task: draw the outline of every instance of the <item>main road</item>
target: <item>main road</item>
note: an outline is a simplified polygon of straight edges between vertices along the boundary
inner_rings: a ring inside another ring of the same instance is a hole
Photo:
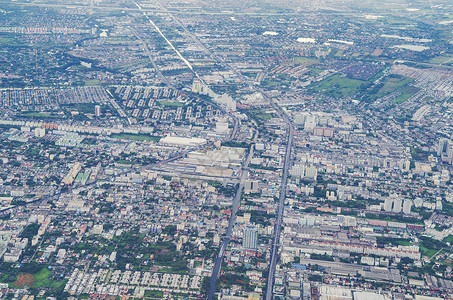
[[[276,264],[278,260],[278,253],[282,224],[287,182],[291,156],[294,129],[289,118],[285,112],[280,108],[278,104],[271,100],[262,89],[257,88],[255,90],[261,92],[265,98],[278,113],[288,126],[288,132],[284,165],[282,173],[281,187],[274,231],[274,238],[272,244],[271,260],[267,285],[266,299],[272,299]],[[253,154],[253,144],[243,168],[240,183],[233,201],[229,224],[226,234],[223,240],[214,265],[210,280],[210,285],[207,299],[212,300],[216,290],[216,284],[224,254],[227,248],[235,222],[237,210],[239,206],[242,193],[243,186],[247,176],[249,162]],[[240,73],[238,70],[233,68],[218,57],[198,39],[198,37],[191,33],[178,18],[174,16],[158,1],[159,6],[182,27],[185,32],[196,44],[202,48],[215,60],[223,66],[231,70],[251,86],[250,79]],[[192,72],[201,80],[200,76],[191,68]],[[238,127],[236,126],[233,132],[233,136]]]
[[[288,175],[288,171],[290,164],[292,148],[294,130],[293,126],[287,118],[286,120],[288,123],[288,133],[285,157],[279,197],[276,220],[274,230],[274,238],[272,244],[271,261],[269,266],[269,270],[267,283],[266,298],[268,300],[272,299],[273,293],[273,286],[275,278],[275,274],[276,264],[278,260],[278,256],[280,240],[281,231],[282,229],[284,206],[286,196],[286,192]]]
[[[236,215],[240,202],[245,181],[247,178],[249,169],[248,168],[250,161],[253,156],[254,149],[254,145],[252,144],[249,152],[242,168],[240,181],[239,186],[233,199],[231,212],[228,226],[227,230],[223,239],[215,262],[210,280],[209,290],[207,299],[212,300],[214,296],[216,289],[216,283],[221,267],[221,265],[225,251],[229,243],[236,219]]]

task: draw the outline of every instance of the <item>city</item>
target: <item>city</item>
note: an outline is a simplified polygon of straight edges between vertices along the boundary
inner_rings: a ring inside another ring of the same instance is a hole
[[[262,0],[258,1],[180,0],[24,0],[0,2],[0,299],[175,299],[432,300],[453,298],[453,4],[448,1]]]

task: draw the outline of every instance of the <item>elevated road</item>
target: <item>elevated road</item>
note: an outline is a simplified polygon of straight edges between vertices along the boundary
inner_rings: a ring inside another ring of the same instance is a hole
[[[281,182],[281,186],[279,196],[279,200],[275,225],[274,230],[274,238],[272,244],[271,260],[270,263],[267,283],[266,298],[267,300],[271,300],[273,295],[273,287],[275,278],[275,274],[276,266],[278,259],[279,246],[283,220],[284,206],[286,195],[288,172],[291,162],[291,156],[293,139],[294,129],[291,123],[287,123],[289,124],[287,141],[285,158],[284,162],[283,173]]]
[[[244,185],[248,175],[248,166],[253,155],[254,150],[254,146],[252,145],[245,161],[241,172],[241,176],[238,188],[232,202],[232,206],[231,213],[227,230],[221,244],[213,269],[210,280],[210,285],[207,299],[212,300],[214,296],[216,289],[216,282],[219,275],[223,258],[232,234],[236,219],[236,215],[240,202]]]
[[[283,170],[282,174],[281,187],[274,231],[274,236],[272,246],[271,262],[269,271],[268,282],[268,286],[266,294],[266,299],[272,299],[273,291],[273,286],[276,266],[278,259],[278,251],[283,217],[284,205],[288,175],[288,170],[290,166],[294,129],[289,118],[283,110],[273,101],[267,95],[263,90],[254,86],[250,79],[242,74],[236,69],[226,63],[218,57],[193,34],[169,11],[158,1],[158,5],[173,19],[182,27],[184,31],[198,46],[206,51],[212,59],[216,60],[221,65],[227,69],[232,71],[240,78],[249,84],[252,89],[262,93],[265,98],[269,103],[273,107],[288,126],[287,136],[286,151]],[[240,183],[232,204],[232,210],[227,231],[225,237],[222,241],[221,246],[214,265],[210,280],[210,286],[207,299],[209,300],[213,299],[216,289],[216,282],[220,272],[222,260],[228,245],[235,222],[237,210],[239,206],[244,183],[246,179],[249,161],[253,154],[253,146],[243,167]],[[236,123],[231,137],[234,138],[238,127]],[[198,75],[195,70],[191,69],[200,80],[205,84]]]

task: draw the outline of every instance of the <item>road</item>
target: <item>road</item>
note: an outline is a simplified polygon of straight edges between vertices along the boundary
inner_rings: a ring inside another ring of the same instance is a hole
[[[209,88],[209,86],[196,71],[189,62],[164,34],[161,30],[150,18],[146,13],[144,9],[136,2],[133,2],[150,23],[161,36],[184,63],[191,72],[201,81],[203,85]],[[201,47],[202,47],[207,51],[209,55],[214,56],[214,54],[207,49],[197,38],[197,37],[190,33],[184,25],[176,18],[159,2],[158,3],[167,14],[180,25],[180,26],[191,38],[195,42]],[[159,75],[164,78],[166,83],[171,87],[173,87],[166,77],[164,76],[158,68],[153,59],[146,44],[140,36],[137,31],[134,30],[134,35],[139,39],[143,46],[146,53]],[[234,139],[237,133],[239,122],[236,116],[228,112],[220,106],[215,103],[207,101],[199,97],[199,100],[213,104],[232,117],[234,121],[234,128],[230,137],[230,140]],[[219,60],[216,56],[215,60]]]
[[[288,124],[288,138],[286,150],[279,202],[273,243],[268,285],[267,299],[272,298],[272,290],[276,264],[277,260],[283,213],[283,208],[286,192],[287,177],[291,154],[293,135],[293,128],[285,114],[276,103],[270,101],[271,105],[275,108]],[[228,228],[224,237],[216,260],[214,266],[210,281],[210,287],[208,295],[208,299],[213,299],[216,287],[216,283],[221,267],[221,263],[229,242],[234,226],[236,218],[236,214],[240,203],[243,187],[248,174],[248,166],[250,161],[253,156],[253,145],[252,145],[246,160],[243,166],[239,186],[233,199],[232,208]],[[207,51],[209,55],[228,69],[233,69],[233,72],[237,74],[246,82],[250,82],[249,78],[245,77],[237,70],[226,64],[200,42],[198,38],[187,30],[187,28],[181,22],[177,22],[191,38],[196,43]],[[139,10],[148,20],[150,24],[154,27],[191,71],[200,79],[200,77],[190,64],[165,36],[161,30],[157,26],[147,15],[140,5],[134,2]],[[230,137],[232,140],[236,136],[239,125],[238,119],[233,116],[235,122],[233,131]],[[170,159],[168,161],[177,160],[185,155],[181,155]],[[50,199],[53,196],[59,196],[60,192],[40,200]],[[134,32],[137,38],[144,43],[138,34]],[[148,168],[156,164],[142,167],[141,169]],[[168,10],[164,9],[164,13],[171,14]],[[176,20],[178,19],[171,16]]]
[[[245,181],[248,175],[248,166],[253,155],[254,150],[254,146],[252,145],[242,169],[242,171],[239,186],[233,199],[231,213],[227,230],[221,244],[213,269],[210,280],[210,285],[207,299],[212,300],[214,296],[216,289],[216,282],[219,275],[224,254],[230,240],[231,236],[235,223],[236,219],[236,215],[240,202]]]
[[[194,151],[206,147],[204,144],[203,146],[185,151],[177,156],[171,157],[167,159],[143,166],[137,169],[132,168],[132,169],[122,174],[122,176],[126,175],[130,173],[134,173],[138,171],[142,171],[148,169],[152,169],[160,165],[178,160],[186,156],[189,152]],[[27,202],[25,205],[28,205],[34,203],[39,203],[44,201],[53,200],[58,200],[61,194],[66,194],[78,189],[82,187],[86,188],[100,184],[99,181],[93,181],[93,182],[86,184],[82,186],[77,185],[70,188],[66,191],[62,193],[61,191],[54,191],[53,193],[32,201]],[[0,212],[0,213],[4,213],[19,206],[17,205],[6,208]]]
[[[286,194],[287,183],[288,175],[288,171],[290,164],[292,147],[293,139],[294,129],[291,123],[289,123],[288,134],[284,164],[283,170],[283,174],[281,182],[281,187],[279,196],[279,200],[275,225],[274,230],[274,237],[272,245],[271,260],[269,268],[269,273],[268,277],[266,295],[266,299],[268,300],[272,299],[273,291],[273,286],[275,275],[276,264],[278,260],[278,253],[280,240],[280,236],[282,228],[284,205]]]
[[[132,29],[133,32],[136,37],[140,42],[142,45],[143,49],[150,61],[157,74],[162,80],[164,82],[171,88],[174,89],[174,87],[166,76],[163,75],[163,74],[157,65],[146,43],[140,36],[135,29]]]
[[[118,104],[115,100],[115,99],[112,93],[107,89],[106,88],[106,92],[111,96],[110,100],[110,104],[115,108],[120,117],[126,120],[127,124],[131,125],[130,121],[125,112]]]
[[[281,187],[278,206],[273,239],[271,261],[269,272],[267,293],[266,294],[266,299],[272,299],[273,286],[276,264],[278,260],[278,252],[285,199],[288,174],[290,163],[292,147],[294,129],[289,118],[281,108],[271,99],[267,95],[262,89],[254,88],[257,91],[261,92],[265,98],[272,106],[286,123],[288,127],[288,133],[285,158],[281,183]],[[243,170],[239,186],[233,201],[232,210],[229,222],[229,226],[225,237],[222,242],[210,279],[210,286],[207,300],[213,299],[216,288],[216,283],[221,267],[221,263],[230,238],[231,233],[235,222],[236,214],[239,205],[243,187],[247,174],[247,166],[252,154],[252,147]],[[237,69],[233,68],[224,62],[205,46],[201,43],[197,37],[193,34],[175,17],[159,2],[159,6],[164,10],[177,22],[196,44],[202,48],[215,60],[227,69],[231,70],[240,78],[247,82],[253,88],[254,86],[249,78],[240,73]],[[232,135],[234,137],[238,127],[236,123]],[[191,69],[200,80],[200,76],[192,69]],[[257,136],[255,136],[255,141]]]
[[[260,88],[256,88],[257,91],[261,92],[263,96],[272,106],[276,110],[280,117],[284,120],[288,127],[287,135],[287,140],[284,163],[282,174],[281,184],[274,231],[274,236],[271,248],[271,261],[269,266],[268,279],[267,278],[266,300],[273,299],[273,288],[275,277],[276,266],[279,256],[278,256],[281,232],[282,228],[284,208],[284,204],[286,196],[287,183],[288,177],[288,171],[291,164],[291,156],[294,133],[294,128],[287,114],[282,110],[280,106],[267,96],[264,90]]]

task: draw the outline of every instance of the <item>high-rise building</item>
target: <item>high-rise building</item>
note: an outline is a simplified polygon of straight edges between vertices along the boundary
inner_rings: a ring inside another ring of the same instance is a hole
[[[403,213],[406,214],[410,214],[411,212],[412,202],[413,201],[409,199],[405,199],[403,203]]]
[[[303,292],[302,296],[302,300],[308,300],[312,299],[311,296],[311,284],[308,282],[304,282],[302,288],[302,292]]]
[[[299,114],[301,115],[296,115],[294,119],[294,123],[299,126],[303,126],[305,124],[306,116],[307,115]]]
[[[101,107],[98,105],[96,105],[95,108],[95,116],[98,117],[101,115]]]
[[[232,97],[227,94],[222,94],[221,96],[217,95],[214,97],[214,101],[220,104],[226,108],[227,110],[236,111],[236,102]]]
[[[247,194],[251,193],[255,193],[259,191],[258,185],[258,181],[254,180],[246,180],[245,183],[244,188],[244,192]]]
[[[44,137],[45,135],[45,128],[40,127],[36,127],[38,128],[35,128],[34,133],[35,137]]]
[[[305,168],[305,172],[304,177],[312,180],[316,180],[317,178],[317,168],[314,166],[310,166],[312,167],[307,167]]]
[[[449,140],[444,138],[439,141],[438,149],[437,153],[441,160],[446,162],[451,163],[453,162],[453,142]]]
[[[254,250],[258,248],[258,234],[257,229],[253,226],[248,226],[244,229],[243,236],[243,248],[246,249],[250,250]]]
[[[227,122],[223,122],[219,121],[220,122],[216,122],[216,133],[224,133],[228,132],[228,127],[229,127]]]
[[[392,210],[393,203],[393,199],[389,197],[385,199],[384,206],[384,211],[389,212],[393,211]]]
[[[305,120],[304,125],[304,130],[308,132],[312,132],[315,127],[316,127],[318,123],[318,119],[317,116],[313,115],[308,115]]]
[[[439,143],[437,153],[438,156],[443,156],[441,155],[446,154],[448,147],[449,140],[444,138],[439,141]]]
[[[403,203],[402,199],[395,194],[385,199],[384,206],[384,211],[389,212],[400,213],[402,209],[402,205]]]
[[[192,88],[192,92],[196,93],[200,93],[202,91],[202,87],[201,82],[199,79],[195,79],[193,82]]]
[[[291,170],[291,175],[295,177],[300,177],[304,176],[304,172],[305,168],[303,165],[294,165]]]
[[[398,213],[400,213],[402,208],[402,199],[398,197],[394,199],[393,204],[393,212]]]

